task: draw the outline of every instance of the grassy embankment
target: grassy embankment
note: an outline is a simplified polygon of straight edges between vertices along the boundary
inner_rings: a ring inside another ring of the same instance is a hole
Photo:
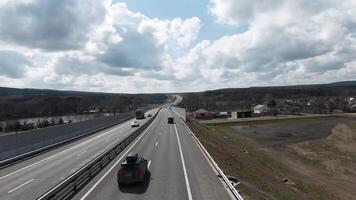
[[[301,122],[302,119],[283,119],[279,120],[252,121],[244,122],[208,125],[215,130],[210,130],[202,126],[195,123],[187,122],[190,127],[210,153],[227,174],[238,177],[241,182],[238,188],[246,199],[337,199],[335,193],[327,189],[322,185],[316,184],[301,175],[297,172],[291,169],[275,156],[271,156],[271,153],[251,139],[242,136],[236,133],[236,129],[231,128],[235,125],[257,125],[280,122],[293,123]],[[286,177],[290,180],[287,184],[281,181]],[[317,118],[309,120],[321,120]]]

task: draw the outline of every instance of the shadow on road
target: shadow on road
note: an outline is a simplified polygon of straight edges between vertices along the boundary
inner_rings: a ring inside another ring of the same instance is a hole
[[[120,185],[118,187],[121,192],[126,193],[138,194],[142,194],[146,192],[151,179],[151,172],[147,171],[145,175],[145,179],[143,183],[140,183]]]

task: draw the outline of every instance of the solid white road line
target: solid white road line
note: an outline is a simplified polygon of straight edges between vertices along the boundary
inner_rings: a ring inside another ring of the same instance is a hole
[[[49,157],[43,159],[39,161],[27,166],[10,173],[1,177],[0,176],[0,180],[1,180],[12,175],[22,171],[31,167],[35,165],[39,164],[48,160],[59,155],[72,150],[79,147],[91,142],[98,139],[99,137],[103,137],[102,136],[101,134],[97,136],[85,141],[74,146],[68,149],[64,150]],[[111,130],[104,132],[106,134],[116,130],[130,123],[131,120],[128,120],[130,121],[117,127]]]
[[[149,160],[148,163],[148,170],[150,168],[151,160]]]
[[[204,157],[213,171],[216,175],[219,175],[219,173],[207,156],[202,148],[194,138],[191,139],[194,141],[198,148],[201,152]],[[222,179],[218,179],[225,189],[232,200],[236,198],[231,191],[227,185]],[[192,138],[194,134],[191,130],[190,130],[186,123],[181,119],[180,119],[184,128],[186,129],[188,136],[189,134]],[[179,118],[179,114],[177,112],[173,111],[177,115],[178,115]],[[238,185],[240,183],[239,181]]]
[[[158,115],[157,117],[150,125],[140,136],[127,150],[114,164],[95,184],[88,190],[80,200],[82,200],[86,199],[91,192],[99,185],[101,181],[103,181],[106,176],[117,166],[120,162],[128,153],[141,139],[148,131],[152,126],[154,123],[158,118]]]
[[[176,124],[174,124],[174,128],[175,128],[176,135],[178,142],[179,149],[182,162],[182,163],[184,174],[186,185],[188,195],[188,199],[191,200],[192,200],[192,196],[189,182],[186,169],[183,155],[180,141],[178,134],[178,130],[177,129]]]
[[[9,191],[7,192],[10,193],[11,193],[16,190],[31,182],[35,179],[32,179],[24,183]]]

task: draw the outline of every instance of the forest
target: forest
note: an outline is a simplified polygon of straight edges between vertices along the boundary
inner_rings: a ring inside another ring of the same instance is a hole
[[[80,114],[87,113],[91,111],[100,112],[113,113],[126,112],[130,110],[133,110],[139,107],[151,104],[164,103],[167,99],[167,95],[163,94],[126,94],[104,93],[79,92],[73,91],[41,90],[33,89],[0,88],[0,121],[17,119],[22,118],[38,117],[55,116],[71,114]]]
[[[287,86],[267,87],[235,88],[223,89],[192,93],[187,93],[183,94],[183,100],[180,105],[190,111],[196,110],[200,108],[204,108],[210,110],[248,109],[258,104],[272,104],[275,106],[290,109],[296,112],[321,113],[329,113],[338,110],[349,112],[353,111],[351,107],[352,105],[356,105],[356,102],[350,102],[350,98],[356,99],[356,81],[351,81],[347,82],[341,82],[328,84],[310,85]]]

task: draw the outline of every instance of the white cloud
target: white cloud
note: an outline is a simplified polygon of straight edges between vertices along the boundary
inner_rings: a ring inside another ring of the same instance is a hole
[[[22,46],[26,46],[30,48],[37,48],[52,51],[78,49],[83,47],[89,39],[89,34],[97,24],[101,24],[105,17],[106,9],[104,5],[105,1],[89,0],[72,0],[50,1],[45,0],[27,1],[18,1],[10,1],[0,6],[0,39],[6,42]]]
[[[262,11],[269,11],[273,10],[283,2],[282,0],[256,0],[252,1],[248,0],[211,0],[209,5],[209,9],[212,14],[217,17],[217,21],[221,23],[225,23],[231,25],[248,25],[252,21],[256,14]]]
[[[102,53],[98,57],[99,60],[113,67],[120,67],[140,69],[151,70],[155,69],[156,70],[162,69],[167,62],[171,59],[168,51],[173,48],[175,49],[177,45],[181,48],[189,46],[196,37],[201,26],[199,18],[194,17],[183,20],[180,18],[175,18],[171,20],[162,20],[155,18],[149,18],[140,13],[131,12],[124,3],[117,3],[112,6],[110,13],[113,22],[112,26],[114,31],[108,34],[110,35],[115,34],[120,35],[120,40],[113,42],[108,41],[102,44],[103,48]]]
[[[176,44],[180,47],[188,47],[192,41],[196,39],[198,32],[201,27],[201,23],[200,19],[196,17],[192,17],[185,20],[183,20],[180,18],[175,18],[170,21],[168,20],[150,19],[143,20],[138,28],[139,32],[143,33],[147,31],[152,33],[159,42],[160,43],[167,43],[168,40],[171,40],[176,46]]]
[[[197,17],[165,19],[147,17],[143,13],[131,11],[125,3],[113,3],[109,0],[66,0],[56,1],[34,0],[20,0],[0,2],[0,84],[4,85],[32,87],[120,92],[157,92],[194,91],[227,87],[244,87],[254,85],[271,85],[328,82],[356,78],[355,60],[356,50],[356,3],[352,0],[292,0],[258,0],[254,1],[240,0],[210,0],[208,7],[209,13],[215,17],[217,23],[224,24],[230,34],[214,40],[202,40],[193,46],[204,21]],[[239,32],[231,33],[236,28]],[[218,32],[221,30],[205,30]]]
[[[63,0],[58,2],[41,0],[33,0],[25,1],[17,0],[0,3],[0,51],[8,52],[13,51],[10,57],[16,61],[8,62],[9,58],[0,61],[1,66],[0,73],[0,84],[5,85],[4,81],[9,79],[20,87],[24,86],[45,88],[85,90],[114,91],[137,92],[154,88],[157,83],[164,82],[167,87],[173,84],[169,79],[176,79],[172,73],[173,61],[169,51],[186,48],[195,40],[201,25],[200,19],[196,17],[182,19],[178,17],[171,20],[154,18],[150,18],[138,12],[133,12],[128,9],[125,3],[97,0],[86,1],[82,0]],[[31,70],[28,66],[26,59],[31,61]],[[137,83],[146,80],[144,86]],[[132,81],[136,83],[127,83]],[[161,89],[166,87],[157,87]]]
[[[356,4],[350,0],[341,2],[332,0],[322,1],[312,1],[302,0],[290,1],[268,0],[253,1],[237,0],[211,0],[209,9],[212,14],[216,16],[218,22],[235,26],[247,25],[247,30],[242,33],[225,36],[215,41],[209,42],[203,42],[196,47],[200,51],[194,51],[180,60],[190,61],[184,64],[190,67],[199,68],[201,76],[207,81],[216,82],[218,85],[227,81],[236,83],[235,87],[243,85],[247,82],[251,82],[255,85],[276,84],[314,83],[320,81],[323,76],[328,77],[328,81],[343,80],[343,76],[339,76],[350,63],[355,61],[356,47],[355,29],[356,25]],[[251,75],[247,78],[246,73]],[[233,73],[232,69],[238,71]]]

